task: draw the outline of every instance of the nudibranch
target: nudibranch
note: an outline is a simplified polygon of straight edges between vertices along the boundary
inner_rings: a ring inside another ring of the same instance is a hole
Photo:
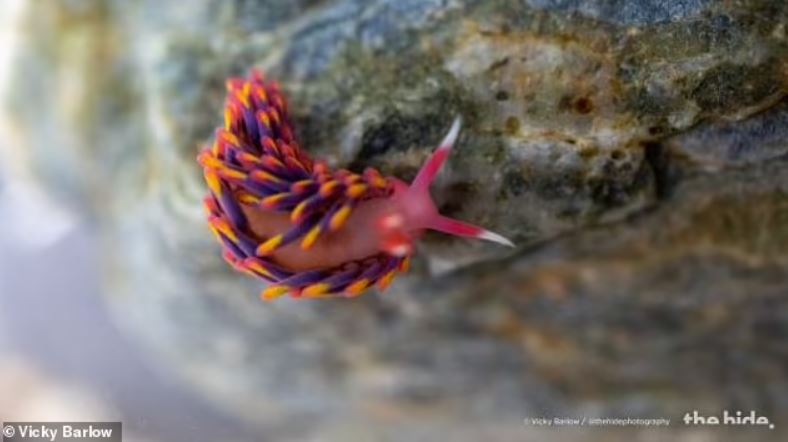
[[[373,285],[385,290],[397,273],[406,271],[417,240],[426,228],[460,236],[488,240],[511,246],[511,242],[496,233],[439,214],[429,192],[429,186],[446,160],[459,134],[460,118],[456,119],[442,142],[420,170],[411,185],[393,177],[385,177],[371,167],[360,174],[343,169],[331,171],[325,162],[312,160],[296,141],[284,97],[277,83],[265,80],[261,72],[253,71],[249,78],[228,79],[223,127],[217,129],[213,143],[198,155],[210,193],[204,200],[209,226],[223,247],[223,257],[233,268],[270,282],[260,296],[268,301],[286,294],[304,298],[357,296]]]

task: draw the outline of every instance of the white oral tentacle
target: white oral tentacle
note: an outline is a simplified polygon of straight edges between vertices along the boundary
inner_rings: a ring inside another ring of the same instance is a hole
[[[458,115],[453,122],[451,127],[449,131],[439,146],[439,149],[451,149],[454,145],[458,137],[461,128],[462,118]]]
[[[479,234],[476,238],[494,242],[511,247],[515,247],[515,244],[508,239],[503,236],[493,232],[485,230]]]

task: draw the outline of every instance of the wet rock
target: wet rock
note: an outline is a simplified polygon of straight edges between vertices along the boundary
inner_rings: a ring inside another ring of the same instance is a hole
[[[548,374],[549,384],[582,402],[605,398],[609,407],[615,402],[639,401],[650,413],[668,415],[703,404],[724,409],[757,403],[779,420],[786,419],[778,380],[786,353],[779,341],[786,331],[785,302],[788,241],[788,185],[784,160],[767,166],[727,172],[713,177],[699,176],[682,183],[673,196],[655,211],[622,224],[584,231],[527,249],[519,256],[475,267],[473,273],[461,272],[433,283],[433,291],[453,294],[438,299],[426,294],[420,297],[422,307],[426,304],[436,312],[467,311],[473,325],[522,347],[535,371]],[[656,401],[643,398],[646,390],[661,398]],[[615,401],[609,398],[611,387],[617,392]],[[436,321],[452,321],[445,315]]]
[[[666,0],[646,0],[635,3],[624,0],[594,0],[590,1],[574,0],[528,0],[529,5],[537,8],[555,11],[575,12],[597,19],[623,25],[641,25],[661,23],[672,21],[679,21],[695,15],[701,12],[712,2],[708,0],[682,0],[678,1]]]
[[[695,129],[675,136],[666,141],[666,145],[676,157],[683,158],[695,166],[705,170],[717,170],[722,168],[748,165],[784,157],[788,153],[788,104],[784,102],[743,122],[720,121],[702,125]]]

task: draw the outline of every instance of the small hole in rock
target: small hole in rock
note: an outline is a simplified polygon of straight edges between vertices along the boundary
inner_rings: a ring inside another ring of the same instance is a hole
[[[578,113],[582,114],[586,114],[590,113],[593,109],[593,101],[586,97],[580,97],[575,100],[573,104],[573,109]]]

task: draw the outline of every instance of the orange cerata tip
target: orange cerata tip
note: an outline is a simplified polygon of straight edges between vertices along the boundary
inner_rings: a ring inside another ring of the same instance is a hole
[[[461,122],[457,117],[446,136],[409,185],[394,177],[385,177],[372,167],[359,174],[344,170],[331,171],[324,162],[314,162],[295,140],[285,99],[276,83],[267,82],[258,70],[246,78],[228,79],[223,127],[217,130],[215,141],[198,155],[198,163],[203,167],[209,193],[203,204],[208,213],[209,227],[223,247],[223,257],[238,270],[269,282],[260,295],[265,300],[274,300],[286,294],[303,299],[358,296],[371,287],[387,288],[397,273],[406,272],[417,240],[426,228],[459,236],[488,240],[509,246],[514,245],[501,235],[439,214],[429,193],[429,187],[448,157],[459,134]]]

